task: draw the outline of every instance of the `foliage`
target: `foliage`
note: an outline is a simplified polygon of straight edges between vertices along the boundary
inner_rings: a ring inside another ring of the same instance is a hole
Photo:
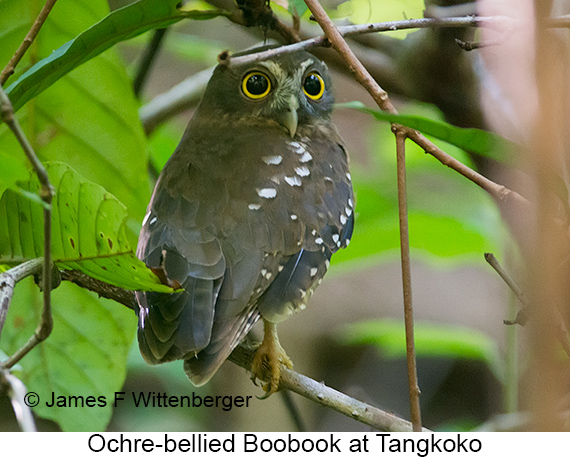
[[[126,235],[127,209],[113,196],[99,186],[84,179],[63,163],[46,164],[51,183],[56,191],[52,204],[52,259],[59,269],[77,270],[107,283],[131,290],[148,290],[160,292],[171,292],[170,288],[161,284],[159,280],[134,254]],[[43,232],[37,228],[42,226],[42,207],[7,189],[0,200],[0,263],[18,263],[43,256]],[[41,185],[33,173],[24,190],[36,195]]]

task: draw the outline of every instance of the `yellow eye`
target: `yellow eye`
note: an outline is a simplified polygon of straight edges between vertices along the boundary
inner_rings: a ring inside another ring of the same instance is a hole
[[[303,90],[306,95],[310,98],[314,100],[319,100],[323,95],[325,88],[325,84],[322,78],[317,72],[312,72],[307,75],[303,84]]]
[[[258,71],[254,71],[246,74],[242,81],[242,90],[245,95],[249,98],[256,100],[262,99],[268,95],[271,90],[271,83],[268,77],[264,74]]]

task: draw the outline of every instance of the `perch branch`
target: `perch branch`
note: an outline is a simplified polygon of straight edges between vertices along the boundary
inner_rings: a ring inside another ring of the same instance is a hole
[[[52,268],[51,249],[51,205],[53,197],[55,191],[49,180],[46,169],[38,158],[14,115],[13,107],[5,91],[0,86],[0,117],[10,129],[18,141],[31,164],[37,176],[41,186],[39,194],[44,203],[43,211],[44,223],[44,252],[42,276],[43,305],[41,319],[35,332],[25,345],[1,365],[6,368],[10,368],[38,344],[46,339],[51,332],[53,324],[51,309]]]
[[[348,396],[308,377],[282,366],[281,370],[280,387],[290,390],[312,401],[341,413],[353,419],[373,427],[378,430],[395,432],[400,431],[408,432],[412,431],[412,423]],[[249,371],[254,353],[254,349],[239,345],[230,355],[229,360],[241,367]]]
[[[412,424],[408,421],[364,403],[328,387],[323,384],[282,366],[281,371],[280,387],[292,391],[308,399],[382,431],[412,431]],[[62,271],[62,278],[70,280],[80,286],[95,292],[106,298],[112,299],[132,310],[135,303],[132,291],[124,290],[107,284],[103,282],[89,277],[79,272]],[[250,371],[254,350],[240,344],[229,357],[230,361],[243,368]]]
[[[24,278],[38,273],[41,271],[43,263],[43,259],[40,258],[27,261],[11,269],[0,274],[0,338],[13,295],[15,285]]]
[[[401,265],[402,271],[403,294],[406,341],[406,350],[410,409],[413,426],[413,431],[421,431],[420,389],[418,384],[414,338],[414,327],[412,297],[411,266],[410,257],[409,236],[406,181],[405,146],[406,134],[399,130],[395,130],[397,155],[397,172],[398,204],[400,235]]]
[[[31,28],[18,49],[0,74],[0,86],[4,85],[8,79],[14,72],[16,67],[36,37],[57,0],[47,0]]]

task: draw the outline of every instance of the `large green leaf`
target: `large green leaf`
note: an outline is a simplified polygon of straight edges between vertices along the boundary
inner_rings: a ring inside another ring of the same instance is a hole
[[[14,83],[7,88],[7,92],[11,99],[16,111],[32,98],[50,86],[61,77],[80,65],[90,60],[120,41],[126,40],[152,29],[165,27],[186,18],[199,19],[210,19],[223,13],[219,10],[209,10],[204,11],[196,10],[187,11],[176,7],[182,3],[178,0],[140,0],[110,13],[100,21],[57,49],[47,57],[36,64],[25,73]]]
[[[134,254],[127,238],[126,231],[127,212],[125,207],[113,196],[99,186],[84,179],[65,164],[56,163],[47,165],[50,180],[56,191],[52,204],[52,259],[59,268],[80,271],[102,281],[130,290],[148,290],[171,293],[171,289],[161,284],[159,280]],[[0,263],[16,263],[43,256],[43,214],[42,207],[8,189],[0,200]],[[30,192],[38,192],[40,185],[33,174],[26,189]]]
[[[501,361],[497,344],[490,337],[479,331],[465,327],[453,326],[417,321],[414,325],[414,338],[417,357],[439,357],[478,360],[485,362],[496,375],[498,379],[502,379],[502,372]],[[406,342],[404,322],[390,319],[373,321],[368,321],[347,325],[341,335],[341,340],[344,344],[353,345],[372,345],[378,349],[384,358],[406,358]]]
[[[50,337],[24,357],[19,363],[22,369],[15,372],[26,385],[29,392],[37,392],[40,402],[33,410],[39,416],[56,421],[64,431],[104,431],[113,411],[114,391],[120,391],[126,377],[126,359],[136,328],[136,317],[132,311],[110,300],[98,299],[94,294],[69,283],[62,283],[52,294],[53,303],[52,310],[54,326]],[[29,279],[17,285],[0,343],[1,351],[11,355],[28,340],[34,331],[40,319],[42,300],[36,285]],[[68,407],[48,407],[45,402],[51,402],[52,393],[57,396],[95,397],[94,406],[72,404]],[[103,407],[99,397],[103,397],[105,403]]]
[[[129,236],[134,240],[144,214],[150,192],[147,171],[147,152],[146,139],[138,117],[138,104],[132,93],[131,84],[121,61],[114,50],[108,50],[65,76],[30,102],[16,114],[28,138],[42,161],[59,161],[67,163],[88,179],[102,185],[129,208]],[[107,14],[109,10],[106,0],[75,0],[71,2],[57,2],[33,45],[16,70],[16,78],[35,61],[49,55],[64,43],[75,37]],[[8,61],[32,24],[41,4],[31,0],[0,0],[0,34],[2,41],[0,48],[0,68]],[[0,155],[11,165],[22,162],[23,151],[5,125],[0,125]],[[0,172],[0,191],[6,187],[15,188],[14,179]],[[18,179],[22,177],[21,166]]]

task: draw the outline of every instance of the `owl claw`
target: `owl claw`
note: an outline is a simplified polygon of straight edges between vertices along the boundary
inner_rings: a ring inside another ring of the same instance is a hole
[[[260,399],[267,398],[278,390],[281,374],[281,364],[288,368],[292,368],[293,366],[291,361],[280,344],[277,336],[276,325],[264,320],[264,327],[265,333],[263,341],[257,349],[252,362],[251,370],[253,383],[258,387],[257,379],[268,380],[262,387],[266,393]]]

